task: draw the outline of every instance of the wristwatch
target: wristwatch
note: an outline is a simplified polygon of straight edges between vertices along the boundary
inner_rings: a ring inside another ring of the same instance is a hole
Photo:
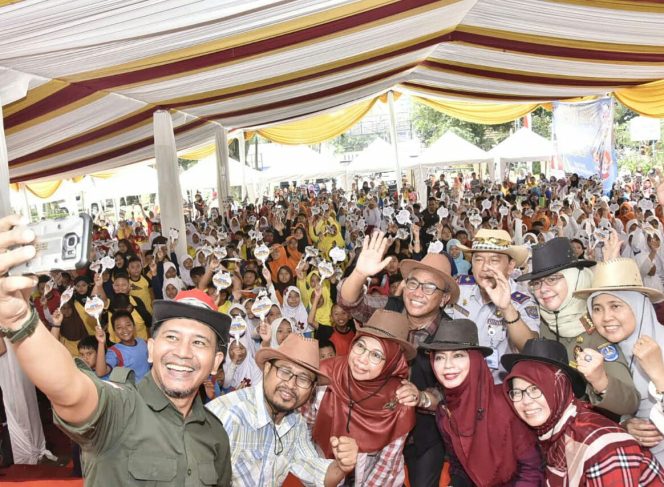
[[[29,316],[25,323],[20,328],[15,330],[0,326],[0,337],[5,337],[12,343],[17,343],[23,340],[33,334],[37,326],[40,321],[39,316],[34,307],[31,307]]]

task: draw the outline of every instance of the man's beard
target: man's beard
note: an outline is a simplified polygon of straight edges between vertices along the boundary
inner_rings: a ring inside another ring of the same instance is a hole
[[[190,389],[185,390],[181,390],[169,389],[162,386],[162,390],[165,395],[170,398],[177,399],[184,399],[189,397],[193,395],[198,389],[198,387]]]

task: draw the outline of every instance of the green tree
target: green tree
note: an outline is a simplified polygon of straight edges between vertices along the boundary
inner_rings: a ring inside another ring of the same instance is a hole
[[[364,134],[352,135],[344,133],[330,141],[337,154],[349,152],[359,152],[365,149],[378,135],[372,134]]]
[[[532,130],[537,134],[547,139],[551,140],[551,133],[552,121],[553,113],[541,107],[539,107],[531,113],[532,125]]]
[[[472,123],[457,119],[420,103],[413,102],[413,124],[415,132],[424,145],[428,146],[445,132],[451,130],[461,137],[485,150],[489,149],[509,136],[510,131],[513,127],[512,123],[493,125],[487,125]]]

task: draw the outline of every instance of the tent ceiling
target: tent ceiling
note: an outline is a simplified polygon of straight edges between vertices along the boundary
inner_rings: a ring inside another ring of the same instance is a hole
[[[262,0],[54,0],[46,1],[23,0],[0,7],[0,69],[8,76],[31,78],[28,97],[3,107],[12,181],[21,181],[91,172],[153,157],[152,112],[161,107],[172,111],[178,149],[194,146],[212,138],[211,123],[218,122],[231,129],[263,126],[333,109],[394,88],[428,97],[531,102],[599,94],[664,78],[664,5],[654,1],[604,0],[391,0],[289,0],[281,2]]]

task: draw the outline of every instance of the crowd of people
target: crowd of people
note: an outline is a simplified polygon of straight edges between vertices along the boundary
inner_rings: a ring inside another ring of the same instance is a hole
[[[219,208],[197,196],[184,235],[160,226],[158,213],[113,223],[95,218],[91,265],[74,272],[54,270],[46,276],[0,277],[0,354],[9,352],[52,403],[56,424],[79,446],[87,485],[202,485],[281,486],[290,473],[306,485],[437,487],[447,462],[451,486],[664,485],[664,223],[664,186],[655,174],[632,174],[617,181],[607,195],[599,178],[527,176],[498,183],[461,173],[429,177],[426,195],[417,195],[407,183],[399,195],[380,182],[367,181],[350,189],[290,187],[254,203],[226,202]],[[31,232],[22,231],[17,216],[0,220],[0,246],[0,273],[34,255]],[[179,238],[186,239],[186,253],[177,253]]]

